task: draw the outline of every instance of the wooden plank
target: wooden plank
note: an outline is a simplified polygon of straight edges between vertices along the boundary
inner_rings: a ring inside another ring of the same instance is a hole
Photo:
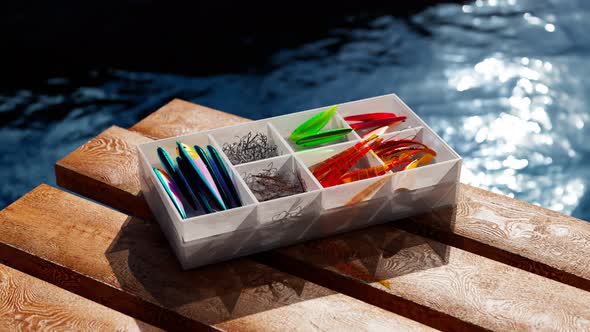
[[[155,112],[151,114],[130,128],[130,130],[139,132],[145,136],[155,139],[184,135],[198,131],[202,131],[223,126],[229,126],[248,121],[250,120],[241,117],[178,99],[174,99]],[[182,125],[177,125],[182,122]]]
[[[392,225],[386,224],[266,253],[259,255],[260,261],[282,270],[321,284],[327,284],[333,289],[400,314],[399,303],[414,302],[484,328],[503,331],[522,330],[590,330],[590,293],[444,244],[402,231]]]
[[[0,264],[0,330],[5,331],[123,331],[159,331],[159,329],[67,291],[4,265]]]
[[[46,185],[41,185],[0,212],[0,256],[7,264],[78,294],[160,327],[173,330],[202,329],[209,326],[230,330],[274,331],[285,330],[372,330],[378,327],[387,330],[429,330],[426,326],[304,280],[257,263],[244,259],[186,272],[180,269],[157,225],[140,221],[118,212]]]
[[[590,291],[590,223],[585,221],[531,204],[467,185],[462,185],[459,192],[459,205],[457,209],[441,209],[428,214],[395,222],[396,227],[437,240],[537,274],[551,278],[585,290]]]
[[[109,128],[56,163],[55,167],[56,179],[58,185],[75,191],[80,194],[94,199],[125,212],[134,211],[136,216],[146,219],[151,218],[151,213],[145,201],[141,196],[138,159],[136,145],[147,142],[152,140],[137,133],[129,131],[119,127],[114,126]]]

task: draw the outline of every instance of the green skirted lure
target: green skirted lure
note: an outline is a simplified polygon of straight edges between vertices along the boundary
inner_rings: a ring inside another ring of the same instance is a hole
[[[309,135],[318,133],[324,126],[328,123],[335,113],[337,106],[333,106],[327,110],[319,113],[303,123],[294,130],[291,134],[289,138],[295,142],[304,137]]]
[[[337,128],[335,129],[331,129],[323,131],[303,137],[296,141],[296,144],[302,146],[313,146],[323,144],[340,138],[350,133],[353,130],[350,128]]]
[[[335,113],[337,106],[333,106],[327,110],[321,112],[311,118],[303,123],[292,132],[289,138],[298,145],[303,146],[314,146],[319,145],[333,141],[345,136],[353,130],[349,128],[338,128],[321,131],[320,130],[328,123]]]

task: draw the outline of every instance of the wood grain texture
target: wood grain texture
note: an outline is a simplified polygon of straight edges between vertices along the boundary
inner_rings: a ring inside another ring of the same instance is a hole
[[[4,265],[0,264],[0,330],[5,331],[152,331],[159,331],[159,329],[74,294]]]
[[[147,142],[152,140],[137,133],[129,131],[119,127],[114,126],[109,128],[56,163],[55,168],[57,184],[61,186],[97,200],[124,212],[135,211],[136,215],[142,218],[149,219],[151,214],[145,200],[141,197],[138,166],[138,158],[136,145]]]
[[[477,255],[402,231],[390,225],[383,225],[283,249],[261,255],[260,260],[275,267],[322,284],[328,280],[333,289],[396,312],[400,309],[398,302],[405,300],[419,304],[483,328],[501,331],[528,330],[579,331],[590,329],[590,293]],[[443,326],[444,330],[458,326]]]
[[[76,293],[159,327],[175,330],[200,329],[212,326],[230,330],[371,330],[375,327],[390,330],[429,330],[426,326],[285,273],[255,262],[243,259],[190,271],[182,271],[157,225],[136,220],[123,214],[43,184],[0,212],[0,257],[9,265]]]
[[[455,224],[455,232],[460,235],[471,238],[484,243],[492,243],[499,248],[516,252],[525,257],[542,261],[549,265],[590,280],[590,223],[582,220],[561,214],[557,212],[470,186],[463,186],[460,192],[460,207],[456,218],[461,221]]]
[[[244,118],[178,99],[174,99],[133,126],[130,130],[139,132],[145,136],[155,139],[184,135],[194,132],[206,130],[225,126],[229,126],[248,121],[250,121]],[[182,123],[182,125],[177,124]]]
[[[460,188],[457,209],[443,208],[428,214],[397,221],[395,225],[405,230],[437,240],[505,263],[516,267],[560,281],[590,292],[590,223],[537,206],[463,184]]]

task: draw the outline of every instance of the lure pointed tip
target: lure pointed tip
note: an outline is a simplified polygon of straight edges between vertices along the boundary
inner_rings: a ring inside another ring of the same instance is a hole
[[[389,128],[389,126],[383,126],[368,132],[361,136],[362,139],[366,138],[374,136],[372,135],[378,136],[382,136]]]

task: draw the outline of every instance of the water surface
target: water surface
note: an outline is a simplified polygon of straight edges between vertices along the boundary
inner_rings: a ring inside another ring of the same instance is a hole
[[[44,84],[0,91],[0,184],[0,207],[5,206],[42,182],[54,184],[53,163],[112,124],[128,127],[171,99],[177,97],[250,118],[259,119],[331,104],[395,92],[422,117],[465,159],[461,181],[585,219],[590,221],[590,148],[588,144],[590,112],[588,106],[590,63],[589,56],[590,2],[571,0],[492,0],[438,5],[405,17],[382,14],[366,19],[348,18],[346,24],[330,28],[327,33],[300,45],[273,51],[263,64],[253,64],[244,70],[207,76],[190,76],[111,69],[90,70],[71,76],[51,76]]]

